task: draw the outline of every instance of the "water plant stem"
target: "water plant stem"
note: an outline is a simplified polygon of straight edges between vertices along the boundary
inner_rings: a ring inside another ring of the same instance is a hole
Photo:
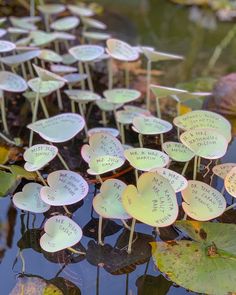
[[[36,172],[40,180],[43,184],[45,186],[47,186],[47,184],[40,172],[37,170],[36,171]]]
[[[94,92],[94,88],[92,79],[90,69],[88,63],[84,63],[85,71],[85,72],[87,75],[88,82],[88,86],[90,91]]]
[[[86,255],[86,253],[84,252],[79,251],[74,249],[70,247],[66,248],[73,253],[81,255]]]
[[[193,180],[196,180],[197,176],[197,168],[198,158],[196,155],[194,158],[194,163],[193,176]]]
[[[2,94],[0,98],[1,110],[1,114],[3,126],[4,132],[8,135],[9,135],[9,131],[7,123],[6,115],[5,106],[5,99],[3,93],[3,91],[1,91],[1,95]]]
[[[128,251],[127,249],[128,254],[130,254],[132,250],[132,244],[134,232],[136,221],[135,217],[134,219],[133,217],[132,221],[130,233],[128,245]]]
[[[150,91],[151,75],[151,71],[152,65],[151,60],[148,60],[147,65],[147,76],[146,80],[147,78],[146,94],[146,106],[147,110],[150,110]]]
[[[190,161],[187,161],[184,166],[182,171],[181,174],[182,175],[184,176],[187,169]]]
[[[142,149],[143,147],[143,136],[140,132],[138,135],[139,144]]]

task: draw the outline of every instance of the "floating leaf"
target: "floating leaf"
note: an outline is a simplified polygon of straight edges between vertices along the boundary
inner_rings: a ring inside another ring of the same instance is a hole
[[[4,164],[8,161],[10,153],[10,149],[9,148],[4,146],[0,146],[0,164]]]
[[[152,172],[148,172],[141,175],[138,180],[137,184],[137,188],[133,185],[128,185],[123,193],[122,198],[123,205],[126,211],[134,218],[142,222],[152,226],[159,227],[164,227],[169,225],[173,223],[176,219],[178,215],[178,206],[177,202],[176,195],[172,187],[169,183],[167,179],[162,176]]]
[[[102,184],[100,189],[100,193],[95,196],[93,200],[93,207],[96,212],[101,216],[105,218],[118,219],[127,219],[131,218],[126,212],[122,204],[121,200],[121,196],[123,192],[126,187],[126,184],[118,179],[108,179]]]
[[[12,174],[7,172],[3,171],[0,170],[0,197],[4,197],[5,196],[10,192],[14,191],[18,183],[15,175]]]
[[[138,291],[137,295],[164,295],[168,294],[168,292],[171,286],[172,286],[172,282],[166,279],[164,276],[160,275],[156,277],[151,275],[146,274],[141,276],[136,280],[136,285],[138,289]],[[158,289],[158,294],[157,292]]]
[[[32,172],[30,172],[24,169],[24,168],[17,165],[10,165],[9,167],[11,172],[13,173],[11,174],[14,174],[16,178],[23,178],[29,180],[36,180],[38,177],[36,173]]]
[[[40,241],[40,245],[44,251],[51,252],[56,252],[73,246],[81,240],[82,236],[82,231],[78,224],[69,218],[65,216],[61,215],[57,215],[48,219],[45,224],[44,227],[45,234],[41,237]]]
[[[27,127],[37,133],[44,139],[50,142],[58,143],[67,141],[71,139],[75,136],[84,128],[85,122],[82,116],[72,113],[64,113],[49,118],[47,119],[43,119],[27,125]],[[66,130],[66,132],[61,132],[62,130]]]
[[[149,171],[154,168],[156,168],[163,167],[167,165],[169,161],[169,157],[164,153],[160,151],[152,149],[144,148],[130,148],[124,152],[125,157],[135,169],[137,169],[141,171]]]
[[[153,259],[160,271],[165,273],[175,283],[185,288],[199,293],[220,295],[234,293],[236,290],[236,283],[235,279],[236,263],[235,257],[236,253],[236,225],[216,223],[191,221],[179,221],[175,223],[179,229],[187,233],[193,241],[188,240],[163,242],[152,243],[153,251]]]
[[[27,183],[23,188],[22,192],[17,192],[13,197],[13,202],[16,207],[22,210],[24,210],[35,213],[43,213],[49,210],[50,206],[43,201],[42,200],[40,196],[40,191],[43,186],[37,183]]]
[[[221,215],[225,211],[226,207],[226,202],[224,196],[218,191],[207,184],[200,181],[190,180],[186,189],[182,191],[182,195],[185,202],[182,203],[183,209],[187,215],[196,220],[205,221],[215,218]]]
[[[87,182],[77,173],[71,171],[63,170],[58,170],[49,174],[47,180],[49,187],[46,186],[41,188],[40,194],[43,201],[48,204],[53,206],[57,206],[68,205],[81,201],[88,193],[89,188]]]

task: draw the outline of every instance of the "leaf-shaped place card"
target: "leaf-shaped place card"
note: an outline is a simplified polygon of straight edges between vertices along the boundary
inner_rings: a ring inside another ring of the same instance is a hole
[[[79,45],[69,49],[69,53],[77,60],[83,62],[89,62],[94,60],[98,58],[102,55],[104,54],[104,49],[102,46],[96,45]]]
[[[164,142],[162,146],[163,149],[168,155],[172,160],[179,162],[187,162],[191,160],[194,156],[194,153],[187,147],[183,144],[178,142],[173,142],[169,141],[171,142]]]
[[[100,32],[84,31],[86,32],[82,32],[82,36],[87,39],[98,40],[106,40],[112,37],[111,36],[111,35],[107,33]]]
[[[125,209],[132,217],[146,224],[157,227],[163,227],[168,226],[175,222],[178,215],[178,206],[177,202],[176,195],[172,187],[169,183],[167,179],[160,175],[153,172],[148,172],[141,175],[138,180],[137,184],[137,188],[133,185],[128,185],[124,191],[122,195],[122,202]]]
[[[61,81],[43,81],[39,78],[34,78],[28,81],[28,85],[33,91],[37,93],[38,92],[41,94],[49,94],[52,92],[56,91],[56,90],[61,88],[64,86],[65,82]]]
[[[9,66],[17,65],[18,64],[23,63],[39,56],[40,52],[40,50],[32,50],[22,53],[8,56],[0,58],[0,61],[5,64]]]
[[[122,61],[134,61],[138,59],[139,57],[139,53],[131,46],[127,43],[123,41],[116,39],[108,39],[106,43],[107,47],[106,52],[113,58]]]
[[[50,15],[62,13],[66,9],[65,5],[59,4],[45,4],[43,5],[39,5],[37,8],[41,13]]]
[[[187,289],[202,294],[213,294],[217,295],[228,294],[233,294],[236,289],[235,273],[236,267],[236,262],[235,258],[236,252],[236,224],[229,224],[208,222],[188,221],[177,221],[175,225],[182,231],[188,235],[192,240],[185,240],[165,242],[158,242],[152,243],[153,251],[153,259],[159,270],[167,275],[170,280]]]
[[[64,113],[52,117],[47,119],[42,119],[26,126],[31,130],[32,130],[37,133],[44,139],[50,142],[58,143],[67,141],[71,139],[83,129],[85,124],[83,117],[77,114],[71,113]],[[62,132],[63,130],[67,132]]]
[[[107,28],[106,24],[105,24],[102,22],[92,18],[87,17],[83,17],[82,20],[83,24],[87,27],[90,27],[98,29],[105,30]]]
[[[236,198],[236,167],[234,167],[234,168],[230,170],[230,171],[226,176],[224,182],[224,184],[225,188],[229,194],[235,198]]]
[[[50,27],[55,30],[60,31],[66,31],[71,30],[75,28],[79,25],[80,21],[78,17],[72,16],[67,16],[69,17],[65,17],[58,19],[52,23],[51,23]]]
[[[172,129],[172,124],[167,121],[155,117],[149,116],[151,117],[143,116],[139,116],[141,115],[137,116],[133,119],[133,130],[141,134],[148,135],[153,135],[166,133]]]
[[[219,177],[224,180],[228,173],[235,167],[236,167],[236,163],[225,163],[217,165],[212,168],[212,172]]]
[[[79,225],[73,221],[73,220],[66,216],[61,215],[57,215],[48,219],[45,224],[44,227],[45,234],[40,238],[40,245],[43,250],[47,252],[56,252],[73,246],[81,240],[82,236],[82,231]]]
[[[57,81],[64,82],[65,84],[66,80],[62,77],[49,71],[37,66],[34,64],[33,63],[33,68],[34,68],[39,78],[43,81]]]
[[[169,161],[169,157],[164,153],[160,151],[146,148],[130,148],[124,152],[125,158],[129,161],[130,165],[134,167],[136,169],[142,171],[149,171],[152,169],[166,166],[167,165]]]
[[[123,106],[121,105],[123,104],[114,104],[110,102],[106,99],[101,99],[99,100],[98,100],[95,102],[96,104],[101,110],[106,111],[114,111],[112,110],[117,109]]]
[[[64,91],[68,96],[70,99],[75,101],[79,103],[86,103],[93,102],[93,101],[101,99],[100,95],[97,94],[91,91],[87,90],[84,90],[73,89],[69,90],[66,90]]]
[[[89,145],[87,144],[83,145],[81,150],[81,154],[83,158],[86,162],[89,162],[89,159],[92,158],[109,155],[110,156],[116,156],[122,159],[124,159],[124,149],[122,145],[118,139],[108,133],[98,132],[89,137]]]
[[[25,170],[32,172],[32,171],[36,171],[42,168],[57,156],[58,151],[57,147],[45,144],[38,144],[31,147],[25,151],[23,157],[26,162],[24,166]]]
[[[206,221],[217,217],[221,215],[225,211],[226,207],[226,202],[224,196],[218,191],[207,184],[200,181],[190,180],[186,189],[181,192],[184,201],[182,204],[183,209],[187,215],[196,220],[202,221]]]
[[[55,73],[57,73],[64,74],[77,72],[77,68],[75,67],[74,67],[63,65],[52,64],[50,67],[50,70]],[[67,81],[68,83],[68,79],[66,79]],[[66,78],[64,77],[63,77],[64,79]]]
[[[115,137],[118,137],[119,133],[119,130],[115,129],[116,128],[102,127],[95,127],[97,128],[93,128],[89,130],[88,131],[88,135],[89,137],[96,133],[101,133],[99,132],[106,133],[107,133]]]
[[[122,104],[127,103],[133,101],[137,99],[141,96],[141,94],[138,90],[122,88],[114,88],[116,89],[107,90],[103,92],[104,97],[106,98],[108,102],[115,104]]]
[[[93,207],[96,212],[101,216],[104,218],[119,219],[128,219],[132,217],[126,212],[121,201],[121,196],[123,192],[127,186],[126,184],[118,179],[108,179],[102,184],[100,189],[100,193],[94,197],[93,202]]]
[[[157,51],[155,51],[146,47],[142,47],[142,51],[149,61],[150,60],[152,62],[164,61],[169,60],[182,60],[184,59],[183,56],[171,54]]]
[[[71,13],[82,17],[89,17],[94,15],[94,11],[88,7],[80,5],[67,5],[67,7]]]
[[[42,49],[40,52],[39,56],[37,57],[41,60],[43,60],[49,62],[53,62],[58,63],[62,62],[62,57],[60,55],[53,51],[48,49]]]
[[[188,185],[188,182],[186,178],[180,174],[172,170],[165,168],[154,168],[156,169],[152,169],[151,172],[155,172],[161,175],[167,179],[172,186],[175,192],[177,193],[184,190]]]
[[[198,128],[200,129],[195,129],[186,131],[180,135],[180,139],[182,143],[195,153],[195,155],[208,159],[216,159],[220,158],[225,155],[226,151],[227,151],[228,143],[225,137],[219,133],[214,129],[202,128],[203,129]]]
[[[231,139],[231,125],[227,119],[226,119],[222,116],[216,113],[208,111],[202,110],[196,110],[174,118],[173,123],[178,127],[186,131],[187,130],[199,128],[210,128],[215,129],[220,133],[225,136],[228,141],[232,140]]]
[[[106,173],[119,168],[123,165],[125,161],[124,159],[117,156],[103,155],[105,156],[96,156],[91,158],[89,162],[89,167],[91,168],[87,170],[88,173],[92,175],[98,175]]]
[[[25,91],[28,87],[26,81],[20,76],[16,74],[6,71],[0,71],[0,89],[5,91],[14,92],[21,92]]]
[[[1,40],[0,45],[0,53],[9,52],[15,49],[16,47],[17,46],[13,43],[9,41]]]
[[[20,209],[23,210],[35,213],[43,213],[49,210],[50,209],[50,205],[49,205],[42,200],[40,196],[40,191],[43,186],[37,183],[27,183],[23,188],[22,192],[17,192],[19,193],[14,194],[13,199],[12,199],[15,206]]]
[[[45,186],[41,188],[40,194],[43,201],[48,204],[54,206],[61,206],[73,204],[78,202],[84,198],[88,193],[89,188],[87,183],[82,176],[77,173],[71,171],[65,170],[59,170],[53,172],[49,174],[47,180],[49,187]]]

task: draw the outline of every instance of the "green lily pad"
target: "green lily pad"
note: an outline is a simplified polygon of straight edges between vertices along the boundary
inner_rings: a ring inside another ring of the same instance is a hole
[[[186,240],[152,243],[154,260],[160,271],[166,274],[175,283],[195,292],[209,294],[219,295],[233,293],[236,291],[236,282],[235,278],[236,270],[236,225],[230,224],[191,221],[190,221],[176,221],[177,228],[187,233],[193,241]]]
[[[18,183],[18,182],[15,175],[12,174],[4,171],[0,171],[0,197],[3,197],[7,195],[8,193],[13,192],[16,187]]]

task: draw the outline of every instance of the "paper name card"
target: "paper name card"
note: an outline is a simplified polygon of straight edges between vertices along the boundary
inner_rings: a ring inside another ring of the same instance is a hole
[[[151,117],[142,116],[138,115],[140,116],[136,116],[133,120],[133,124],[134,130],[141,134],[148,135],[153,135],[166,133],[172,129],[172,124],[167,121],[155,117],[149,116]]]
[[[82,90],[73,89],[69,90],[65,90],[65,92],[71,100],[73,100],[79,103],[86,103],[93,102],[93,101],[101,99],[101,96],[91,91],[87,90]]]
[[[234,168],[230,170],[230,172],[226,175],[224,183],[225,187],[225,188],[230,195],[236,198],[236,169],[234,166]]]
[[[5,91],[14,92],[21,92],[25,91],[28,87],[26,81],[20,76],[16,74],[6,71],[0,71],[0,89]]]
[[[98,58],[102,55],[104,54],[104,49],[102,46],[94,45],[79,45],[69,49],[69,53],[77,60],[83,62],[89,62],[94,60]]]
[[[138,59],[139,57],[139,55],[137,51],[131,46],[127,43],[123,41],[116,39],[110,39],[106,41],[107,48],[107,52],[112,58],[117,59],[123,61],[133,61]]]
[[[115,88],[111,90],[107,90],[103,92],[104,97],[106,98],[108,102],[115,104],[124,104],[133,101],[137,99],[141,96],[141,93],[139,91],[131,89],[121,88]]]
[[[212,168],[212,172],[219,177],[224,180],[228,173],[235,167],[236,167],[236,163],[225,163],[217,165]]]
[[[105,155],[103,156],[97,156],[93,158],[90,159],[89,165],[90,169],[87,170],[88,173],[92,175],[98,175],[106,173],[119,168],[124,164],[124,159],[120,158],[121,157]]]
[[[172,160],[179,162],[187,162],[191,160],[194,156],[194,152],[192,151],[187,147],[183,144],[178,142],[174,142],[168,141],[170,142],[164,142],[162,148],[163,146],[163,149],[168,155]]]

